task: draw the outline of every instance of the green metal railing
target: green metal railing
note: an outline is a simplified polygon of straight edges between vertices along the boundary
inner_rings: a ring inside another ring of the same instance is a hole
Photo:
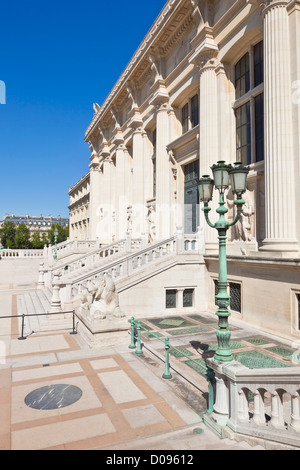
[[[136,321],[131,316],[130,324],[131,332],[130,330],[131,340],[129,347],[131,349],[135,349],[135,354],[142,355],[143,353],[141,338],[141,331],[143,330],[147,332],[152,336],[164,343],[165,355],[165,370],[163,374],[162,373],[162,378],[167,379],[171,379],[172,375],[170,371],[170,349],[174,351],[178,351],[180,355],[188,358],[190,362],[194,362],[197,366],[199,365],[196,360],[192,359],[180,349],[177,348],[171,345],[168,337],[162,338],[157,334],[151,331],[143,326],[140,320]],[[206,365],[206,378],[208,382],[208,408],[206,413],[210,413],[213,411],[214,397],[214,381],[215,383],[214,371]]]

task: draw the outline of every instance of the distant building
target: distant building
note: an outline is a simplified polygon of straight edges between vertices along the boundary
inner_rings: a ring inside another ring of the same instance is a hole
[[[89,210],[90,188],[90,173],[88,172],[72,187],[69,188],[70,205],[69,206],[70,228],[70,239],[87,240],[89,236]]]
[[[64,218],[59,215],[56,217],[49,215],[45,217],[43,215],[37,216],[31,216],[27,214],[24,217],[23,215],[19,216],[14,214],[5,214],[2,223],[7,221],[12,222],[16,225],[23,223],[30,229],[31,236],[33,233],[38,231],[41,234],[49,231],[53,224],[58,224],[65,227],[69,225],[69,218]]]

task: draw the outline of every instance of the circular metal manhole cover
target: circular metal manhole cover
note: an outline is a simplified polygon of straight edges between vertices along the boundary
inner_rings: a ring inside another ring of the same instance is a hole
[[[53,384],[55,385],[50,385],[39,388],[29,393],[25,398],[25,404],[30,407],[35,409],[44,410],[50,410],[62,408],[70,405],[76,402],[81,398],[82,394],[82,390],[76,386],[64,384]]]

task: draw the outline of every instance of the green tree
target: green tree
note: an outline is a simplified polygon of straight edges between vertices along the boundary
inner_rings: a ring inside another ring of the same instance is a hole
[[[47,233],[43,232],[42,235],[41,239],[42,247],[43,248],[44,246],[49,244],[49,241]]]
[[[39,249],[43,247],[41,237],[40,239],[40,235],[38,231],[34,232],[31,238],[31,242],[32,248],[37,249]]]
[[[0,237],[2,246],[6,248],[15,248],[16,227],[14,223],[10,221],[5,221],[2,226],[0,230]]]
[[[57,239],[57,243],[60,243],[64,241],[68,238],[68,227],[64,227],[59,224],[53,224],[48,232],[48,237],[49,241],[53,246],[55,243],[54,232],[55,228],[56,228],[58,232]]]
[[[46,233],[44,231],[41,236],[40,234],[37,230],[36,232],[34,232],[31,238],[31,242],[32,248],[37,249],[41,249],[46,245],[50,242],[49,241]]]
[[[23,223],[22,223],[17,226],[15,238],[15,244],[16,248],[21,249],[25,249],[30,247],[30,231],[28,227]]]

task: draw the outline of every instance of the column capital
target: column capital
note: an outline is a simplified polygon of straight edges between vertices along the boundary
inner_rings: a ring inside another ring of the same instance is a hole
[[[163,106],[169,102],[169,95],[166,88],[164,80],[157,80],[151,88],[151,90],[153,94],[152,98],[149,100],[149,104],[154,106],[157,108],[161,108],[159,107]]]
[[[190,63],[193,63],[199,67],[201,73],[207,70],[215,70],[218,63],[218,52],[219,52],[218,48],[214,43],[204,42],[194,53],[189,60]]]
[[[140,111],[138,107],[134,107],[130,112],[129,115],[131,119],[130,120],[128,124],[128,127],[132,128],[135,130],[139,128],[142,128],[143,124],[143,121],[141,116]]]
[[[115,134],[112,139],[112,143],[116,145],[118,147],[120,145],[124,143],[124,138],[123,133],[120,127],[116,127],[113,132]]]
[[[98,170],[100,163],[100,158],[98,153],[94,150],[93,151],[90,157],[91,164],[90,162],[89,167],[92,170]]]
[[[282,8],[286,8],[289,2],[289,0],[261,0],[260,3],[260,5],[262,9],[262,14],[265,15],[270,9],[275,8],[281,7]]]

